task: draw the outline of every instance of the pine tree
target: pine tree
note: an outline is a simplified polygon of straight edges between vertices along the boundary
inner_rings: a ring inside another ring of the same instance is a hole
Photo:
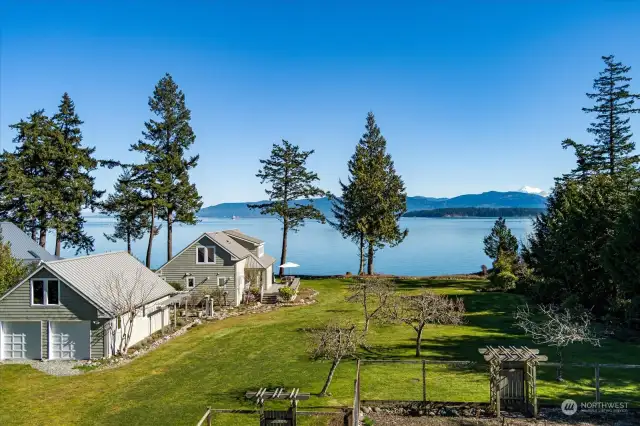
[[[190,183],[188,172],[197,165],[199,156],[185,158],[186,152],[195,141],[195,135],[190,125],[191,113],[185,103],[185,96],[168,73],[157,83],[148,103],[151,112],[158,117],[159,121],[152,119],[145,123],[144,140],[132,145],[131,149],[145,154],[145,164],[137,165],[133,168],[133,178],[146,193],[144,203],[149,209],[150,227],[147,257],[147,266],[150,266],[150,257],[153,239],[159,228],[155,224],[155,216],[167,222],[167,260],[172,259],[172,232],[174,223],[196,224],[196,214],[203,204],[195,186]]]
[[[605,63],[605,68],[593,82],[594,93],[587,93],[588,98],[595,100],[595,105],[590,108],[582,108],[585,113],[595,113],[595,119],[587,130],[594,135],[595,143],[591,145],[579,144],[569,139],[562,143],[564,148],[573,147],[578,158],[578,167],[572,172],[572,176],[586,176],[596,173],[606,173],[622,180],[626,187],[638,178],[638,171],[637,167],[640,162],[640,156],[634,154],[635,144],[631,139],[632,135],[629,123],[631,114],[638,113],[640,109],[634,107],[635,100],[640,98],[639,94],[634,94],[629,91],[631,78],[628,74],[631,68],[615,61],[613,55],[601,57]]]
[[[102,164],[112,166],[112,161],[100,161],[94,158],[95,148],[82,146],[83,137],[80,127],[83,123],[75,111],[75,105],[68,93],[64,93],[57,113],[52,117],[56,132],[53,149],[58,153],[53,160],[54,173],[51,185],[56,195],[59,199],[59,209],[53,212],[52,227],[56,229],[56,236],[55,255],[59,257],[63,241],[66,247],[76,247],[76,253],[83,251],[87,253],[93,251],[93,237],[88,236],[83,229],[85,221],[81,213],[82,209],[89,208],[93,211],[98,206],[98,202],[105,191],[96,190],[94,186],[95,178],[90,174]]]
[[[109,195],[106,200],[102,204],[102,213],[115,216],[116,222],[113,234],[104,234],[107,239],[113,242],[120,240],[127,242],[127,251],[131,254],[131,246],[132,242],[141,239],[149,228],[149,212],[143,203],[144,198],[133,179],[131,171],[126,169],[119,177],[114,186],[115,193]]]
[[[406,211],[406,191],[402,179],[396,172],[391,156],[386,151],[386,141],[376,123],[373,113],[369,111],[365,128],[365,132],[359,141],[352,161],[357,165],[355,169],[356,173],[352,177],[359,202],[363,203],[358,209],[361,216],[359,223],[364,232],[367,243],[367,274],[372,275],[374,271],[374,254],[377,249],[387,245],[394,246],[400,244],[408,233],[408,229],[400,229],[399,220]]]
[[[269,202],[247,206],[253,209],[259,209],[262,215],[275,215],[283,224],[283,235],[281,257],[281,264],[286,264],[288,231],[297,232],[307,219],[325,221],[325,217],[313,204],[313,197],[325,196],[325,192],[313,184],[319,180],[317,173],[307,170],[306,161],[315,150],[301,151],[299,147],[283,140],[281,145],[274,144],[269,159],[259,161],[264,166],[256,175],[263,185],[267,181],[271,187],[265,190],[269,198]],[[280,278],[285,272],[281,267],[279,272]]]

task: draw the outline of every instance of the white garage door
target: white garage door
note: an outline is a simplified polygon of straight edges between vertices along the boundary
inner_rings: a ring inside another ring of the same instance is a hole
[[[41,324],[39,321],[27,322],[12,322],[2,322],[2,359],[41,359]]]
[[[50,359],[89,359],[90,355],[90,321],[78,321],[74,322],[50,322]]]

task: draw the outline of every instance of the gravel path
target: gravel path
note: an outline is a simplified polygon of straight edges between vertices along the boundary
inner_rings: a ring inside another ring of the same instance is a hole
[[[4,361],[0,363],[0,365],[5,364],[25,364],[30,366],[47,374],[58,376],[65,376],[78,375],[83,373],[82,370],[74,369],[75,366],[83,365],[87,361],[48,361],[30,360],[16,361],[10,360],[12,361]]]

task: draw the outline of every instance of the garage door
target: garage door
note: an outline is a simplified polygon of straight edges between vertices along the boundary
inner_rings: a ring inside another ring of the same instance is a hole
[[[89,359],[90,355],[90,321],[78,321],[74,322],[50,322],[50,359]]]
[[[2,359],[41,359],[41,324],[39,321],[29,322],[2,322]]]

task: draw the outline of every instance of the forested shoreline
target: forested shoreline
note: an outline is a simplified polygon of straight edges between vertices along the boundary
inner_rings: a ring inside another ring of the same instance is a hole
[[[403,217],[436,218],[464,218],[469,217],[488,218],[507,217],[518,218],[535,217],[539,214],[544,212],[546,209],[534,208],[493,208],[471,207],[463,208],[445,208],[407,212]]]

